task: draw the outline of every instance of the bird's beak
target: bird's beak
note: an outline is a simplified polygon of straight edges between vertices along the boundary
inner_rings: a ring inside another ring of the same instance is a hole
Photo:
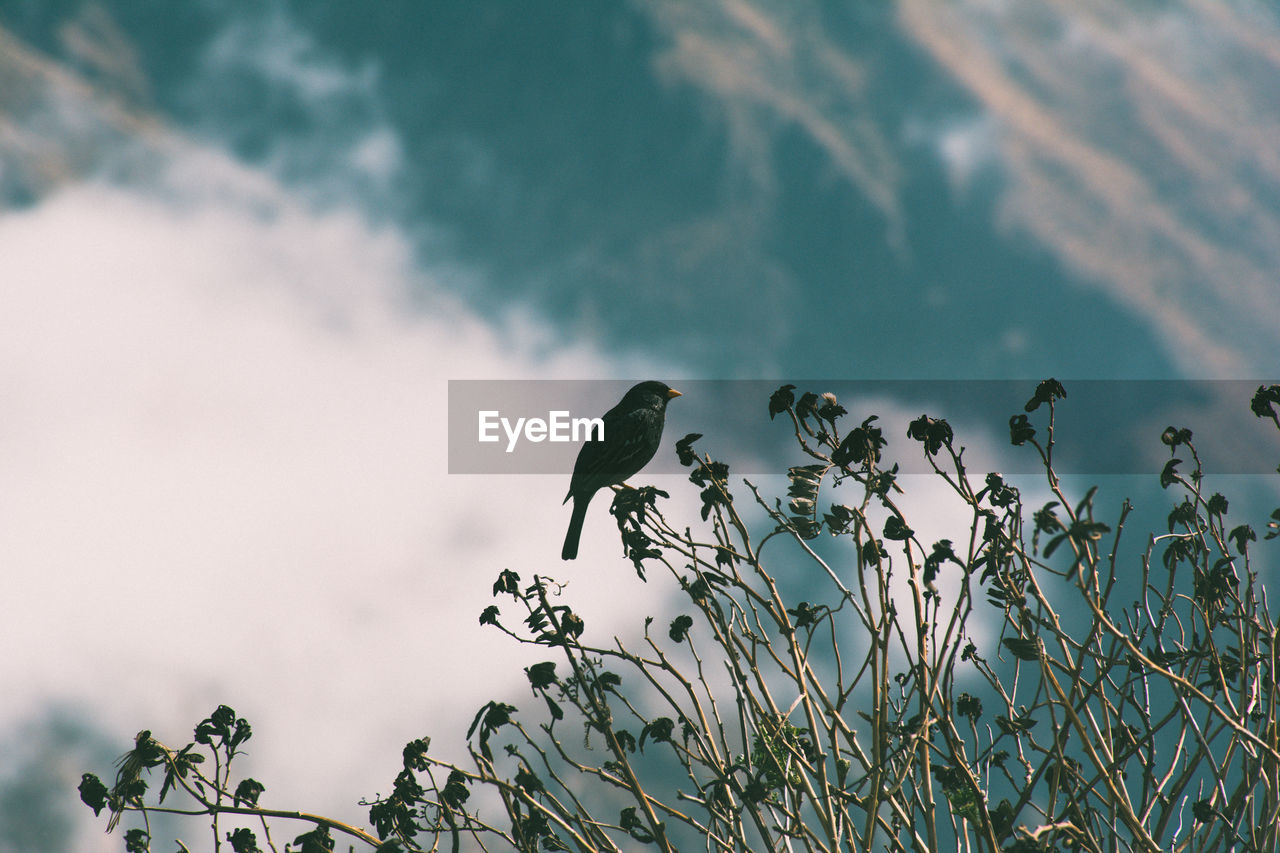
[[[682,393],[672,388],[669,388],[666,395],[668,399],[671,399],[682,395]]]

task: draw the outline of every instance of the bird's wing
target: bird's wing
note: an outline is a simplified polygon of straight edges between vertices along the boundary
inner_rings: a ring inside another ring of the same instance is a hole
[[[656,443],[651,435],[657,413],[647,409],[620,412],[615,408],[604,415],[604,441],[587,441],[579,453],[571,482],[571,492],[598,488],[619,483],[638,472],[654,455]]]

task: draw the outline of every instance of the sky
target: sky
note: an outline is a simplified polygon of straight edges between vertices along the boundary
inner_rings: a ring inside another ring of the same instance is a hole
[[[1280,326],[1274,271],[1279,260],[1280,18],[1263,2],[1013,4],[996,0],[877,3],[640,0],[630,3],[50,2],[0,1],[0,483],[1,680],[0,741],[14,758],[0,773],[5,792],[26,758],[65,735],[85,761],[110,760],[144,726],[175,743],[219,702],[255,723],[254,771],[281,800],[360,819],[354,799],[388,784],[404,741],[427,734],[456,744],[479,703],[521,684],[517,652],[475,621],[501,568],[565,578],[604,632],[634,630],[638,609],[662,605],[623,560],[603,507],[593,506],[579,562],[560,564],[565,477],[448,474],[449,379],[778,380],[1025,380],[1242,380],[1273,381]],[[673,402],[666,439],[715,429],[694,399]],[[57,836],[65,850],[117,849],[91,823]],[[970,443],[994,457],[1001,437],[977,431]],[[304,753],[308,772],[287,776],[280,769]],[[897,419],[915,415],[904,401],[884,400]],[[684,508],[697,500],[661,474]]]

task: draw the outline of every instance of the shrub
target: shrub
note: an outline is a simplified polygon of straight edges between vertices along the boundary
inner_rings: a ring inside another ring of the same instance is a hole
[[[110,788],[86,773],[80,795],[97,812],[139,812],[145,823],[126,834],[126,850],[147,850],[146,818],[176,788],[194,798],[198,814],[224,815],[298,819],[313,827],[285,849],[332,850],[334,831],[379,850],[493,849],[538,850],[706,850],[1271,851],[1280,848],[1280,767],[1274,622],[1249,556],[1255,530],[1229,524],[1227,498],[1207,493],[1191,431],[1170,427],[1161,438],[1171,454],[1159,481],[1174,500],[1166,527],[1128,558],[1119,547],[1131,506],[1108,524],[1095,517],[1095,489],[1069,499],[1053,466],[1054,412],[1066,389],[1047,379],[1010,423],[1010,441],[1039,455],[1051,499],[1038,507],[1025,506],[1022,491],[995,472],[974,480],[948,422],[922,415],[906,433],[953,495],[965,520],[951,539],[923,541],[901,505],[902,490],[876,417],[847,428],[837,399],[782,386],[769,400],[768,415],[788,424],[806,463],[789,468],[787,497],[770,499],[747,481],[748,502],[732,494],[729,466],[693,449],[700,436],[686,436],[675,447],[703,501],[697,525],[669,522],[655,488],[617,489],[612,508],[626,553],[642,577],[656,573],[681,591],[683,612],[646,620],[640,639],[597,646],[584,641],[584,622],[552,579],[502,571],[481,621],[520,643],[545,648],[548,659],[524,670],[537,701],[531,710],[492,700],[478,711],[467,734],[469,765],[433,758],[426,739],[408,743],[390,795],[369,804],[371,829],[259,806],[262,784],[232,778],[232,762],[251,729],[226,706],[198,725],[193,743],[175,751],[142,731]],[[1280,386],[1259,388],[1253,414],[1275,420]],[[260,850],[255,833],[243,827],[224,834],[235,853]],[[147,803],[150,772],[164,779],[154,804]],[[1277,537],[1278,509],[1264,538]]]

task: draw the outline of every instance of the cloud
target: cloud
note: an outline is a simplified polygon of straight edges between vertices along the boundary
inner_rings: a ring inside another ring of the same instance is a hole
[[[185,743],[194,724],[220,703],[230,704],[256,726],[247,769],[268,785],[265,803],[306,808],[364,823],[356,798],[387,789],[404,742],[427,734],[443,754],[459,756],[467,723],[483,701],[522,689],[525,652],[476,621],[499,569],[564,579],[591,632],[631,630],[656,596],[623,565],[621,576],[559,561],[565,478],[450,477],[446,470],[447,381],[462,378],[597,378],[668,372],[647,357],[621,358],[569,343],[521,307],[478,318],[456,294],[484,274],[432,253],[385,212],[398,202],[402,140],[380,116],[371,67],[346,70],[281,21],[266,40],[232,23],[211,50],[191,96],[209,98],[236,65],[289,96],[313,120],[310,131],[273,136],[258,168],[229,157],[240,127],[194,127],[195,139],[104,98],[94,85],[17,43],[2,59],[25,88],[24,112],[0,133],[6,178],[30,206],[0,214],[0,482],[0,564],[5,566],[0,642],[11,651],[0,664],[0,730],[42,716],[51,705],[82,709],[123,749],[142,726],[169,743]],[[583,535],[583,557],[616,555],[616,535],[600,507]]]
[[[87,708],[125,744],[144,725],[173,743],[191,736],[188,727],[223,701],[251,719],[259,735],[251,755],[274,796],[361,818],[352,801],[389,781],[402,743],[432,733],[444,749],[457,746],[475,707],[518,682],[520,653],[476,620],[500,568],[562,576],[601,627],[634,615],[652,596],[643,586],[617,596],[629,576],[600,578],[558,560],[564,480],[542,477],[448,477],[446,453],[446,380],[466,377],[539,378],[628,369],[595,352],[528,346],[549,337],[536,320],[514,314],[484,323],[446,294],[439,281],[456,270],[423,271],[402,234],[348,211],[317,212],[271,180],[206,149],[181,154],[145,189],[87,183],[68,186],[28,210],[0,215],[0,394],[6,414],[0,425],[0,564],[6,566],[0,644],[12,651],[0,663],[0,718],[11,723],[54,699]],[[614,538],[607,523],[592,524],[584,552]],[[475,660],[504,661],[504,666],[476,668]],[[280,779],[291,764],[304,772]]]
[[[360,206],[370,218],[388,218],[399,212],[405,193],[406,162],[401,138],[389,117],[383,93],[386,87],[380,64],[372,57],[348,62],[315,37],[282,6],[275,4],[266,7],[240,10],[225,17],[219,30],[197,51],[193,71],[173,87],[184,127],[197,137],[232,151],[266,170],[312,202],[338,208]]]
[[[985,171],[999,169],[999,127],[988,115],[975,115],[949,116],[938,119],[927,119],[921,116],[912,116],[904,123],[904,137],[909,143],[931,147],[945,169],[953,192],[960,196],[969,191],[977,180]]]

